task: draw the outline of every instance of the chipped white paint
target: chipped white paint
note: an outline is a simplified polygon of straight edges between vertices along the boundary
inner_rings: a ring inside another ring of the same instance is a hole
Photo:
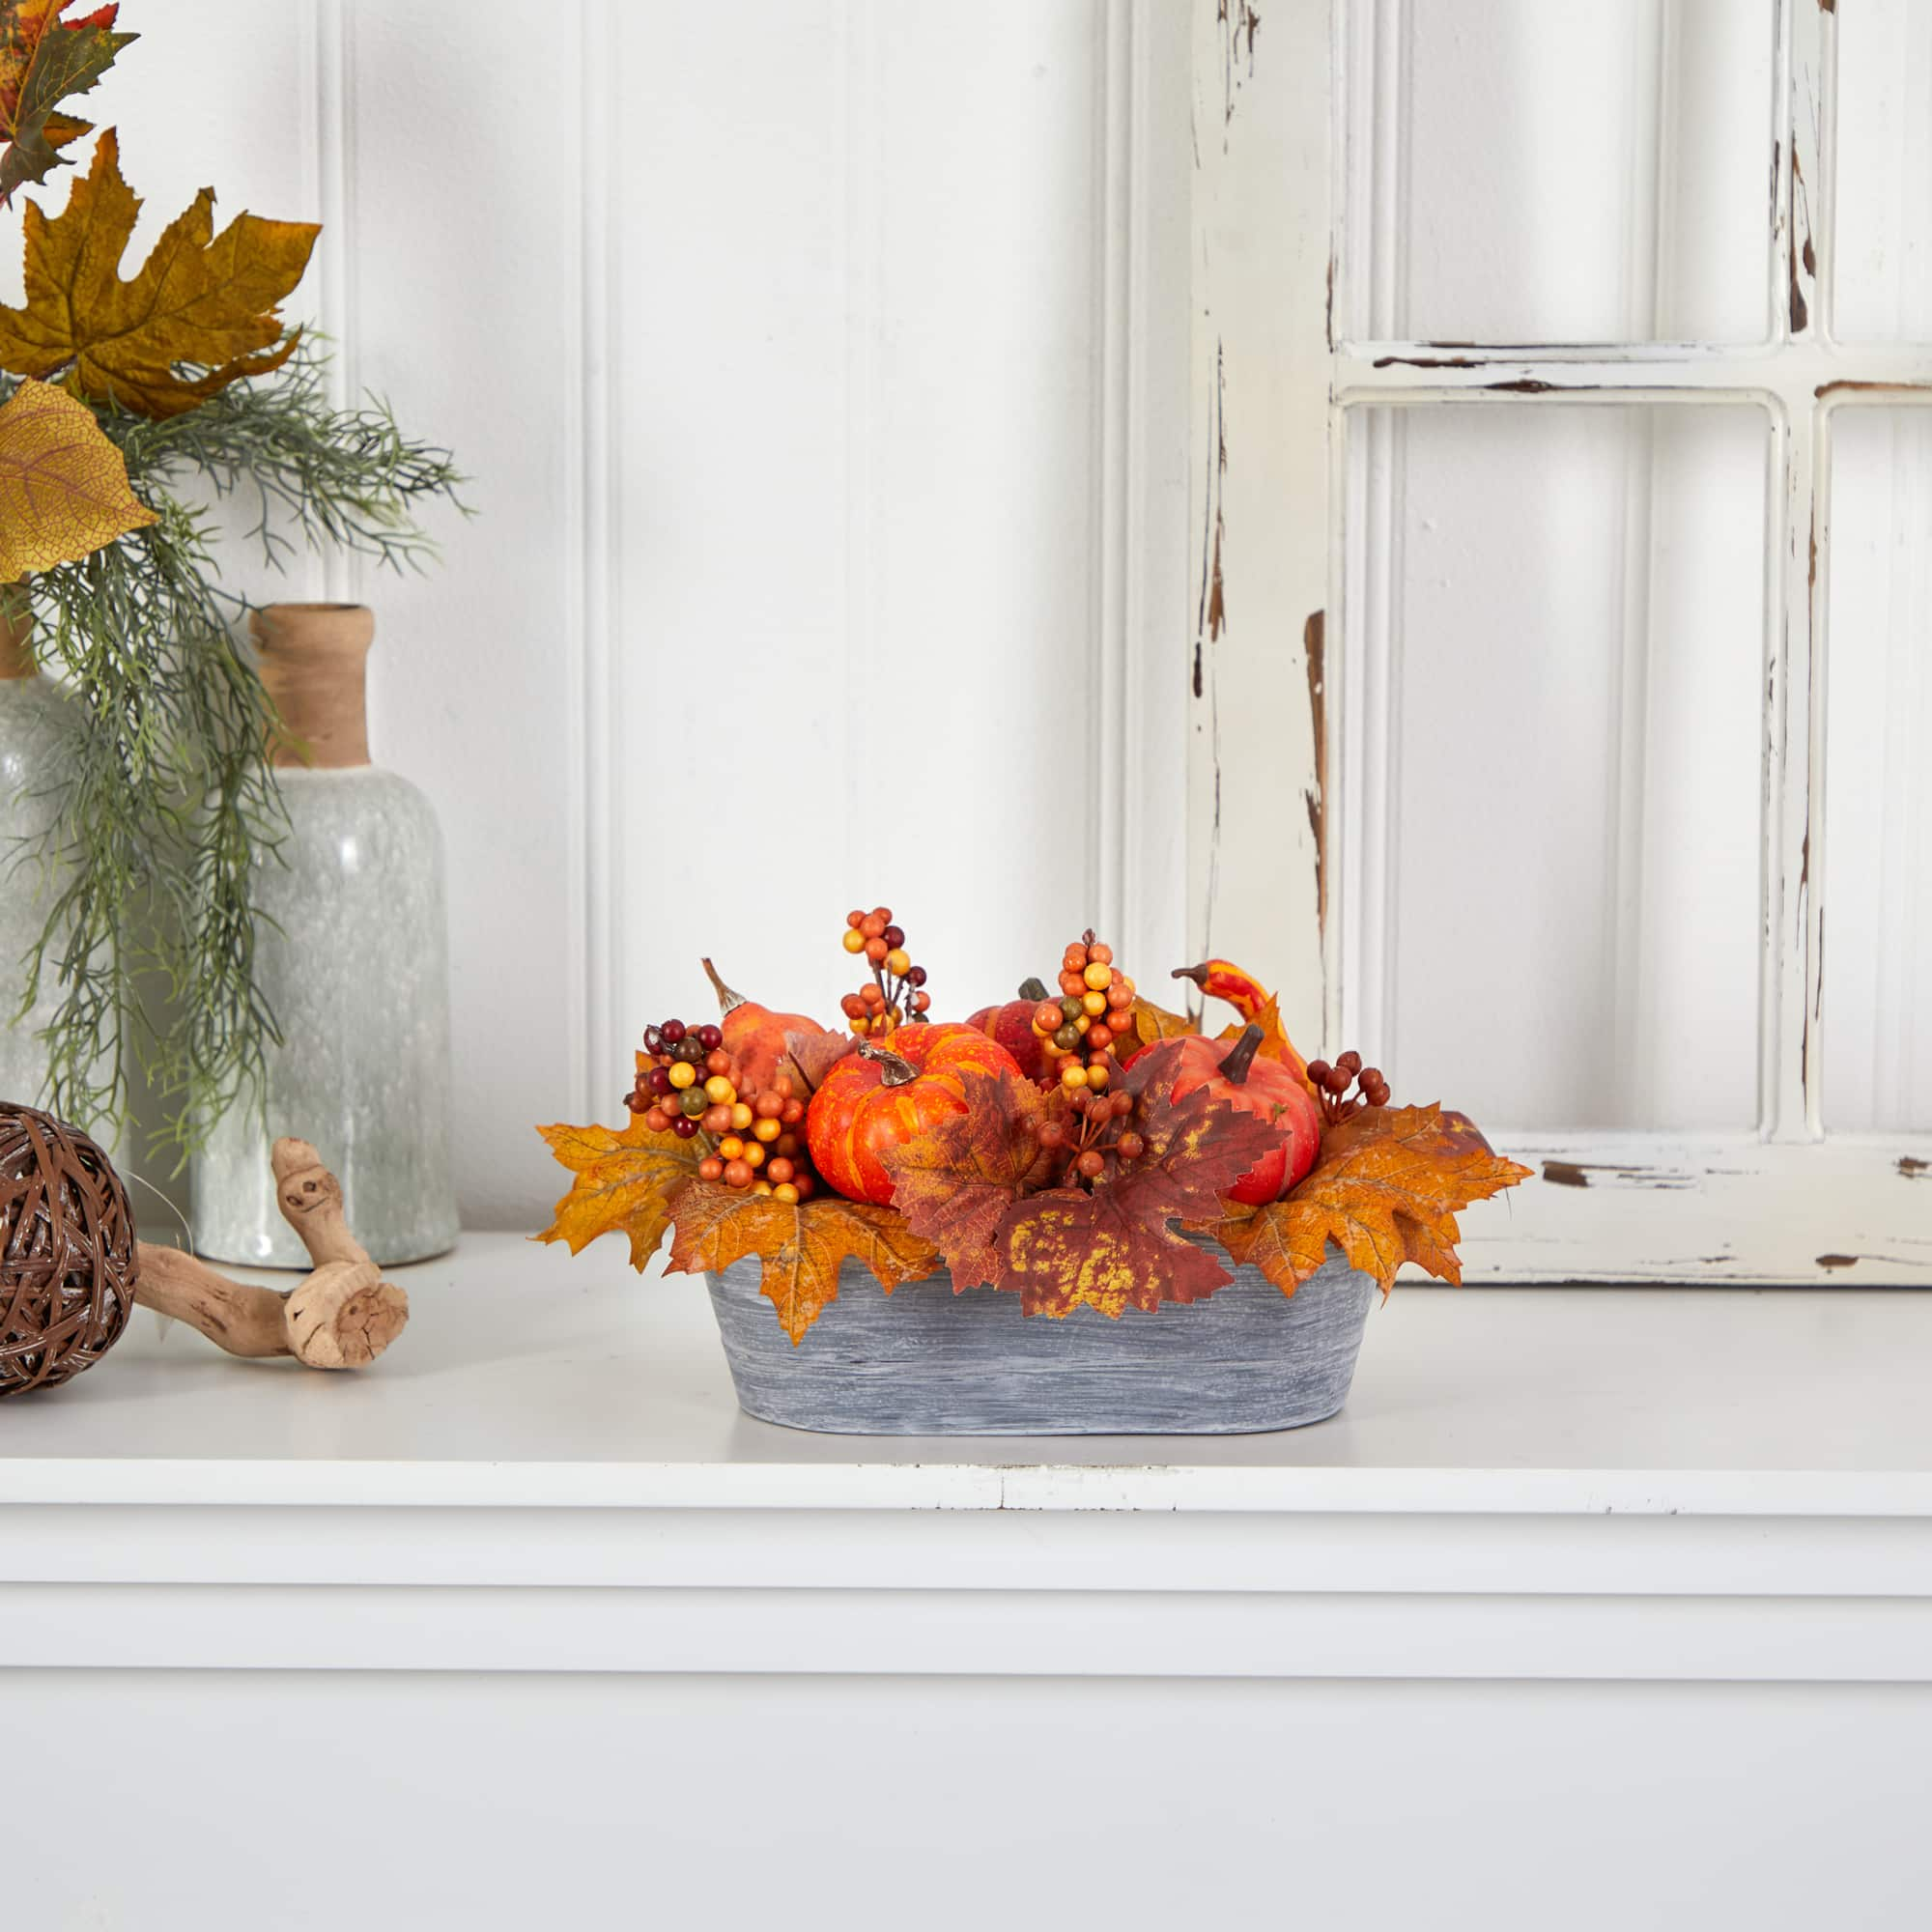
[[[1636,10],[1629,24],[1634,166],[1621,241],[1631,263],[1611,319],[1632,341],[1486,346],[1408,340],[1407,252],[1390,239],[1419,193],[1407,136],[1417,0],[1338,0],[1334,19],[1335,313],[1341,341],[1313,351],[1306,319],[1326,279],[1308,246],[1309,223],[1327,195],[1327,164],[1293,145],[1321,115],[1297,90],[1324,60],[1322,8],[1298,9],[1278,41],[1263,33],[1223,141],[1201,152],[1196,363],[1198,485],[1214,493],[1196,516],[1197,576],[1220,527],[1225,630],[1205,644],[1209,680],[1196,720],[1194,930],[1286,976],[1300,1030],[1376,1052],[1388,1036],[1396,969],[1426,971],[1427,946],[1480,940],[1395,936],[1396,712],[1402,687],[1401,554],[1386,550],[1357,569],[1343,522],[1350,439],[1378,440],[1370,472],[1399,500],[1407,413],[1449,405],[1732,406],[1760,412],[1770,479],[1761,733],[1761,934],[1755,987],[1757,1107],[1731,1134],[1689,1137],[1648,1129],[1516,1132],[1492,1116],[1512,1152],[1558,1175],[1465,1218],[1471,1278],[1932,1282],[1932,1193],[1915,1163],[1932,1158],[1922,1121],[1872,1138],[1825,1136],[1826,650],[1832,427],[1843,410],[1932,401],[1932,353],[1897,342],[1846,345],[1832,335],[1836,17],[1809,0],[1786,0],[1776,20],[1768,232],[1758,229],[1767,330],[1755,343],[1702,261],[1675,182],[1685,117],[1683,38],[1723,26],[1666,0]],[[1628,522],[1619,803],[1605,863],[1626,920],[1644,851],[1642,711],[1650,650],[1644,609],[1655,565],[1650,458],[1634,454]],[[1316,919],[1299,851],[1312,706],[1292,676],[1302,621],[1325,607],[1328,920]],[[1197,115],[1227,69],[1214,59],[1221,7],[1197,7]],[[1628,962],[1607,968],[1623,1039],[1642,1024]],[[1735,254],[1739,185],[1732,179],[1701,216]],[[1204,381],[1208,355],[1241,346],[1244,392]],[[1304,534],[1326,524],[1326,587],[1312,595]],[[1294,526],[1256,576],[1251,544]],[[1834,774],[1844,790],[1876,781],[1856,766]],[[1510,1026],[1508,1011],[1471,1015],[1470,1028]],[[1547,16],[1519,13],[1515,31],[1548,31]],[[1470,772],[1467,810],[1482,811],[1482,773]],[[1481,221],[1472,216],[1458,238],[1481,250]],[[1326,451],[1310,409],[1329,405]],[[1690,321],[1715,339],[1671,341]],[[1321,997],[1308,977],[1320,936]],[[1225,442],[1225,469],[1200,460]]]

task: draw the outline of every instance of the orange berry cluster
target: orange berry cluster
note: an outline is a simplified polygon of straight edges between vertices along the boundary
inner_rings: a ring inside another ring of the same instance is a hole
[[[858,910],[849,911],[842,942],[847,952],[865,957],[872,975],[871,980],[841,999],[841,1008],[856,1036],[883,1037],[907,1021],[923,1021],[932,1002],[924,989],[926,969],[914,963],[905,949],[905,933],[894,923],[891,909],[880,905],[868,913]]]
[[[1041,1002],[1033,1015],[1033,1029],[1040,1038],[1048,1067],[1056,1069],[1062,1086],[1070,1091],[1101,1091],[1117,1069],[1114,1054],[1115,1041],[1127,1030],[1135,994],[1134,982],[1113,965],[1113,952],[1089,929],[1065,950],[1059,978],[1060,997]]]
[[[723,1045],[723,1033],[715,1024],[693,1029],[674,1019],[645,1030],[645,1059],[626,1103],[653,1132],[670,1131],[684,1139],[700,1139],[705,1151],[698,1164],[699,1178],[794,1202],[810,1198],[819,1183],[809,1168],[803,1135],[806,1103],[795,1095],[790,1075],[778,1073],[770,1089],[753,1094],[742,1092],[740,1069]]]
[[[810,1168],[802,1133],[807,1104],[795,1094],[790,1075],[779,1073],[770,1090],[757,1094],[749,1106],[750,1119],[741,1122],[734,1108],[731,1129],[717,1141],[714,1152],[699,1162],[699,1178],[771,1196],[790,1204],[810,1199],[819,1184]]]

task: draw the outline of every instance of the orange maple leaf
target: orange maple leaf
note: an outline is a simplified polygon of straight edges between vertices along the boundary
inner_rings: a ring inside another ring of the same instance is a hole
[[[650,1130],[636,1114],[624,1129],[558,1124],[537,1128],[558,1161],[577,1176],[570,1192],[557,1203],[553,1226],[535,1238],[543,1242],[565,1241],[574,1255],[603,1234],[620,1232],[629,1236],[631,1264],[641,1271],[656,1252],[672,1218],[673,1202],[696,1179],[699,1152],[696,1142]]]
[[[0,0],[0,207],[22,184],[43,182],[61,161],[59,151],[92,129],[91,123],[53,111],[62,99],[91,90],[124,47],[138,36],[113,32],[119,5],[109,4],[77,20],[61,19],[76,0]]]
[[[30,203],[24,218],[27,302],[21,309],[0,305],[0,367],[23,376],[62,381],[71,391],[157,419],[185,413],[234,381],[272,372],[293,355],[300,331],[285,331],[276,310],[303,275],[319,229],[315,224],[270,221],[243,213],[214,235],[213,190],[205,189],[164,232],[136,276],[123,281],[118,269],[142,206],[120,175],[116,136],[111,128],[98,141],[91,172],[75,181],[66,209],[55,218]]]
[[[773,1303],[795,1347],[838,1293],[842,1264],[853,1259],[868,1269],[887,1293],[901,1282],[923,1279],[938,1270],[939,1251],[914,1234],[895,1210],[827,1194],[799,1205],[698,1180],[680,1194],[676,1208],[676,1232],[668,1267],[672,1271],[718,1271],[748,1256],[757,1256],[762,1264],[761,1291]]]
[[[1497,1154],[1465,1116],[1431,1105],[1365,1110],[1327,1131],[1318,1163],[1286,1199],[1246,1216],[1226,1216],[1215,1232],[1236,1261],[1253,1264],[1289,1295],[1323,1264],[1331,1239],[1352,1266],[1373,1276],[1387,1293],[1401,1264],[1410,1261],[1442,1279],[1461,1282],[1456,1210],[1527,1179],[1531,1170]]]

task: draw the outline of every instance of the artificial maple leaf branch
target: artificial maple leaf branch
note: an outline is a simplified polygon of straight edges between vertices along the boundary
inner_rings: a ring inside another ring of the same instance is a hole
[[[828,1194],[800,1205],[699,1180],[679,1194],[669,1271],[715,1272],[752,1255],[761,1261],[761,1291],[771,1301],[795,1347],[837,1294],[843,1264],[850,1259],[867,1269],[888,1294],[898,1284],[929,1277],[940,1264],[937,1249],[914,1234],[895,1210]]]
[[[123,49],[138,36],[113,32],[119,5],[104,5],[78,21],[60,18],[77,0],[0,0],[0,208],[7,205],[15,187],[43,181],[63,161],[60,151],[92,129],[91,123],[56,112],[59,103],[71,96],[91,91]]]
[[[1324,1264],[1331,1240],[1352,1266],[1373,1276],[1386,1293],[1404,1262],[1411,1262],[1442,1279],[1461,1282],[1456,1210],[1528,1179],[1531,1170],[1497,1154],[1465,1116],[1430,1106],[1371,1108],[1340,1122],[1324,1134],[1320,1160],[1287,1199],[1243,1217],[1224,1215],[1215,1233],[1236,1261],[1253,1264],[1289,1295]]]

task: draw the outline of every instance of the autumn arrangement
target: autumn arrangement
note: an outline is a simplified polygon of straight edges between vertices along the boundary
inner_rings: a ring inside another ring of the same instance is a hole
[[[248,604],[222,586],[213,507],[233,498],[251,514],[260,559],[279,568],[304,549],[334,548],[398,568],[429,551],[413,512],[430,498],[453,499],[459,480],[446,451],[407,440],[382,405],[343,408],[330,401],[326,354],[279,314],[308,265],[318,226],[242,213],[216,232],[210,188],[168,225],[143,263],[123,264],[141,204],[122,175],[120,141],[102,131],[59,211],[24,203],[25,303],[0,311],[0,675],[37,660],[72,699],[62,761],[68,781],[33,849],[4,855],[43,895],[40,938],[0,994],[14,1013],[40,1012],[43,981],[60,994],[44,1028],[47,1106],[82,1125],[125,1119],[137,1068],[167,1110],[165,1137],[186,1151],[236,1099],[258,1089],[277,1029],[257,970],[251,871],[278,845],[286,821],[269,760],[274,710],[235,630]],[[92,89],[132,40],[111,4],[71,18],[76,0],[0,0],[0,206],[70,166],[92,128],[62,105]]]
[[[1258,980],[1223,959],[1177,970],[1233,1016],[1214,1036],[1148,999],[1091,929],[1065,948],[1053,986],[1037,980],[956,1024],[934,1019],[927,982],[889,907],[849,913],[843,945],[866,971],[835,1028],[740,997],[704,962],[720,999],[715,1022],[666,1021],[646,1029],[622,1129],[557,1125],[539,1130],[575,1179],[543,1238],[580,1249],[604,1233],[624,1233],[639,1269],[671,1235],[669,1268],[716,1275],[751,1259],[784,1332],[799,1346],[836,1298],[848,1261],[887,1291],[949,1270],[953,1290],[1002,1290],[1029,1316],[1063,1319],[1085,1307],[1110,1319],[1209,1299],[1246,1266],[1292,1298],[1337,1253],[1386,1291],[1405,1262],[1457,1282],[1458,1211],[1524,1179],[1529,1170],[1496,1154],[1470,1122],[1435,1104],[1397,1105],[1385,1075],[1354,1053],[1305,1063],[1283,1029],[1278,1002]]]

